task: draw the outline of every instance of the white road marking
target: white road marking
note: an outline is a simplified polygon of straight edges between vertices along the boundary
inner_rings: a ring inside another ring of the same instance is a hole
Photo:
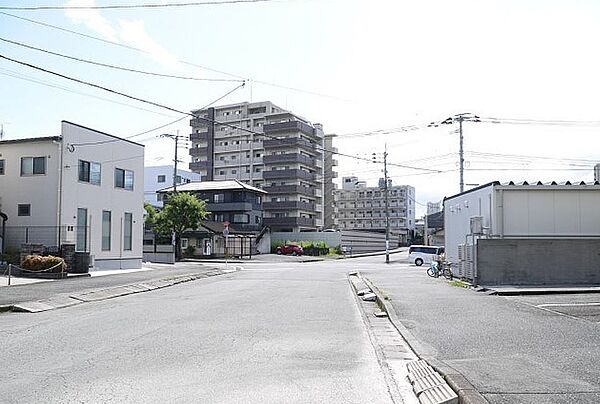
[[[600,302],[592,302],[588,303],[553,303],[536,305],[536,307],[540,308],[551,307],[569,307],[590,306],[600,306]]]

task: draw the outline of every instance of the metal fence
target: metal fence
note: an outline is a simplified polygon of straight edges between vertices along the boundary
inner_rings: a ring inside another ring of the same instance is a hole
[[[90,234],[89,227],[81,226],[6,226],[5,231],[4,250],[9,249],[20,249],[22,244],[41,244],[51,251],[59,249],[62,244],[76,244],[76,250],[80,252],[89,252],[90,244]]]

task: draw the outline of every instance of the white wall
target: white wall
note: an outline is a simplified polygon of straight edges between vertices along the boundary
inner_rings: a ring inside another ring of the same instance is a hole
[[[61,221],[63,225],[77,225],[77,208],[84,208],[88,209],[88,225],[90,229],[90,253],[94,256],[96,269],[140,268],[142,259],[144,182],[144,147],[129,141],[114,138],[109,135],[63,121],[62,132],[64,146],[63,155],[63,183]],[[78,181],[78,164],[79,160],[101,163],[101,186]],[[115,187],[114,173],[116,168],[134,171],[134,186],[132,191]],[[102,210],[111,211],[111,251],[101,251],[102,232]],[[125,213],[133,213],[132,251],[126,251],[123,247],[123,219]],[[97,143],[93,145],[78,145],[82,143]]]
[[[156,207],[162,207],[164,202],[158,202],[156,191],[162,189],[172,186],[173,180],[173,165],[163,165],[161,166],[152,166],[144,168],[144,200]],[[181,176],[182,180],[188,179],[192,182],[197,182],[201,180],[201,176],[199,174],[177,168],[177,175]],[[161,183],[158,182],[158,175],[165,175],[165,182]]]
[[[524,187],[498,186],[496,192],[497,218],[499,226],[497,230],[499,234],[506,237],[515,236],[600,236],[600,186],[580,186],[573,185],[569,186],[538,186]]]
[[[59,148],[60,142],[49,140],[41,140],[28,142],[6,142],[0,143],[0,159],[5,160],[5,174],[0,176],[0,209],[9,216],[6,226],[57,226],[58,222],[57,210],[58,202],[58,188]],[[46,156],[46,175],[20,176],[21,157],[41,157]],[[18,204],[31,204],[31,216],[17,216]]]
[[[458,244],[464,244],[466,235],[471,233],[470,228],[470,218],[474,216],[483,216],[483,223],[484,227],[493,227],[491,211],[490,207],[493,202],[493,185],[485,187],[453,197],[444,200],[445,251],[447,259],[452,262],[458,262]]]

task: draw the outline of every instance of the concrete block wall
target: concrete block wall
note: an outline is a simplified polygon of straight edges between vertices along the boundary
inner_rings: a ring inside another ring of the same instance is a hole
[[[477,275],[479,284],[488,286],[497,285],[537,285],[550,286],[573,285],[600,285],[600,237],[598,238],[546,239],[542,238],[528,239],[479,239],[477,246]]]

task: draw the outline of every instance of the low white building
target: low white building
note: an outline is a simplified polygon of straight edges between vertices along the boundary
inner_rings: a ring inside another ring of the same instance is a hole
[[[539,183],[502,184],[498,182],[492,182],[444,199],[444,219],[446,256],[449,261],[456,263],[465,263],[464,271],[490,284],[508,283],[513,284],[567,284],[574,283],[587,284],[600,282],[600,260],[596,257],[600,247],[600,185],[596,183]]]
[[[130,141],[72,123],[62,121],[61,136],[0,141],[0,209],[7,214],[5,247],[19,248],[22,243],[38,243],[54,249],[68,243],[76,244],[76,251],[91,253],[91,261],[96,269],[117,269],[140,268],[142,260],[143,216],[144,146]]]

